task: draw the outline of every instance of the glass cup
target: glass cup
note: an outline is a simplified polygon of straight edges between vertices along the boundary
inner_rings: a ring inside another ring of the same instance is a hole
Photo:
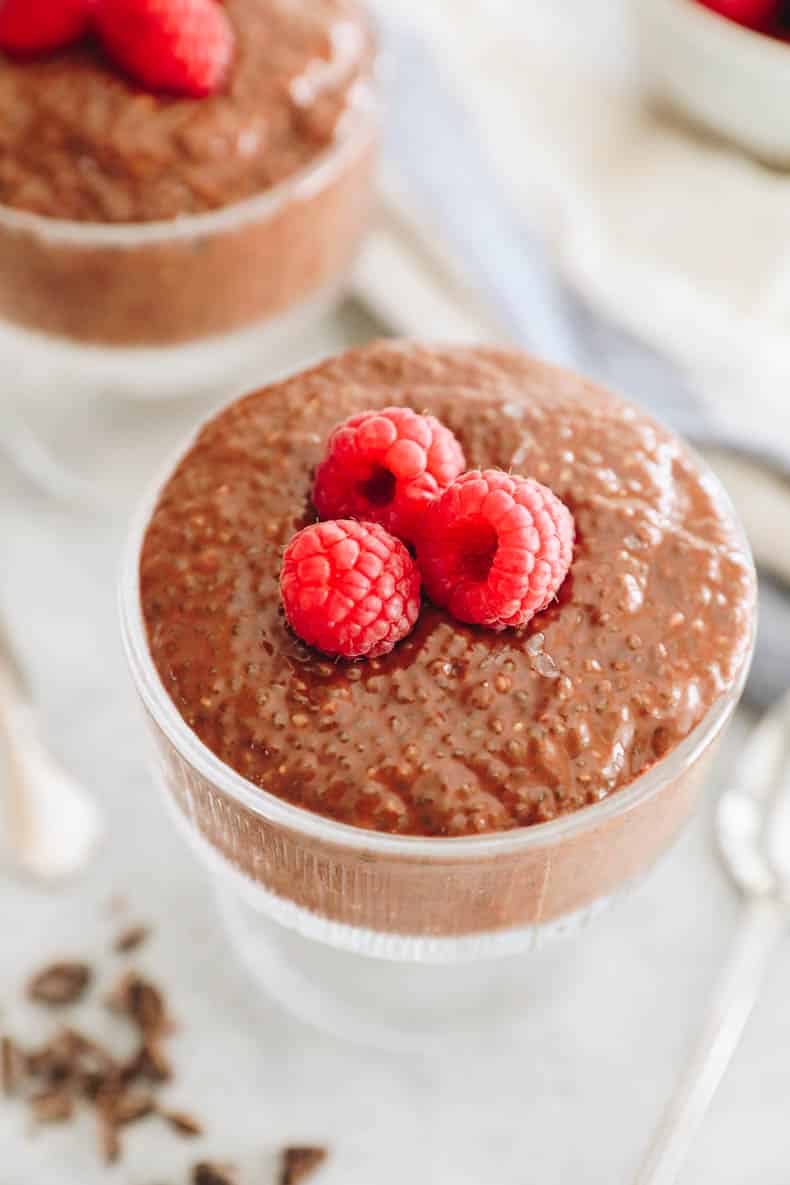
[[[363,232],[372,196],[379,121],[372,80],[358,82],[332,144],[303,170],[255,197],[206,213],[141,224],[99,224],[60,220],[0,206],[0,341],[25,370],[55,371],[60,378],[150,398],[242,382],[286,331],[297,331],[338,293]]]
[[[384,835],[330,820],[284,801],[250,783],[211,752],[186,725],[160,681],[148,649],[139,596],[139,558],[155,496],[144,504],[128,540],[119,599],[126,653],[154,743],[159,780],[179,829],[214,878],[226,924],[240,956],[272,995],[305,1018],[342,1035],[386,1047],[425,1049],[432,1043],[518,1017],[535,970],[535,953],[557,936],[574,934],[638,881],[675,839],[694,808],[721,734],[740,697],[753,649],[754,627],[738,678],[713,704],[689,736],[631,784],[606,799],[551,822],[507,832],[455,838]],[[718,488],[727,515],[735,514],[712,473],[709,488]]]
[[[373,198],[380,122],[374,77],[357,82],[332,143],[307,168],[257,196],[208,213],[140,224],[96,224],[54,219],[0,205],[0,348],[7,374],[0,444],[33,481],[55,497],[103,503],[85,459],[86,442],[95,442],[94,453],[102,449],[100,425],[112,417],[107,404],[137,401],[146,417],[157,415],[157,401],[185,395],[209,403],[259,385],[278,364],[277,350],[313,326],[339,297],[362,238]]]

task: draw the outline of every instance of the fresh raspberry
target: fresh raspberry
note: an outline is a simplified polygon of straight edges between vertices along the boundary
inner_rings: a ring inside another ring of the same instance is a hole
[[[375,523],[352,520],[338,520],[313,524],[296,534],[285,551],[280,578],[281,594],[286,616],[295,633],[308,644],[329,655],[348,657],[375,657],[387,653],[414,628],[420,609],[420,574],[404,545]]]
[[[98,0],[96,19],[98,31],[107,53],[135,80],[148,89],[201,98],[218,90],[227,75],[234,48],[234,35],[226,13],[216,0]]]
[[[329,438],[326,457],[317,469],[313,493],[313,502],[321,518],[352,517],[378,522],[395,536],[414,543],[417,526],[426,509],[465,468],[465,459],[460,445],[452,433],[433,416],[421,415],[405,407],[390,407],[383,410],[356,414],[336,427]]]
[[[731,20],[747,27],[756,28],[764,25],[775,18],[778,14],[779,8],[779,0],[699,0],[704,6]]]
[[[50,51],[71,44],[87,33],[91,20],[92,0],[0,0],[0,49],[13,53],[36,53]]]
[[[452,483],[437,501],[416,548],[426,591],[436,605],[447,608],[457,619],[497,630],[522,626],[551,602],[567,574],[573,551],[574,523],[568,508],[546,487],[536,481],[497,470],[469,471]]]

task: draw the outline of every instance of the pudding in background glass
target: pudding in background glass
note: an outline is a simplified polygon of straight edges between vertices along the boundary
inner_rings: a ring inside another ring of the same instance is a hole
[[[516,353],[390,343],[354,351],[234,403],[205,425],[143,513],[129,545],[122,600],[127,652],[155,736],[167,797],[190,840],[216,873],[243,954],[291,1000],[327,988],[318,1011],[346,1032],[368,1011],[366,1026],[374,1031],[404,991],[404,967],[414,964],[406,995],[420,1000],[420,964],[476,960],[532,949],[552,933],[576,929],[642,874],[673,840],[693,808],[717,739],[740,695],[753,643],[755,584],[749,550],[723,491],[682,442],[632,406],[580,378]],[[431,413],[456,434],[470,467],[508,469],[548,484],[573,512],[577,534],[573,564],[556,602],[521,630],[497,633],[462,624],[427,603],[411,636],[385,657],[354,663],[328,661],[289,632],[279,603],[278,578],[283,549],[296,530],[315,517],[310,501],[312,476],[333,426],[351,414],[393,404]],[[365,967],[340,973],[315,967],[322,943]],[[350,981],[375,975],[375,1007],[345,998]],[[399,974],[375,964],[368,955],[401,963]],[[436,1009],[425,1001],[421,1021],[436,1023]]]
[[[361,236],[371,196],[377,127],[372,88],[373,46],[367,18],[354,0],[255,0],[227,0],[223,6],[235,34],[235,51],[227,79],[220,92],[200,99],[148,93],[124,77],[92,39],[42,57],[0,57],[0,114],[3,126],[0,159],[0,311],[4,337],[19,350],[40,351],[44,334],[56,362],[96,368],[134,391],[134,367],[140,366],[140,389],[155,394],[163,360],[173,367],[167,388],[247,375],[245,363],[261,362],[268,343],[297,328],[337,292]],[[69,351],[68,342],[91,348]]]

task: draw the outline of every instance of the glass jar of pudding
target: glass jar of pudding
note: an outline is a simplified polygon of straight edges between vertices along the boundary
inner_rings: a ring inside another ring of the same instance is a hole
[[[518,1012],[530,955],[553,936],[575,933],[638,880],[673,842],[694,808],[720,734],[737,704],[751,657],[755,619],[754,572],[747,544],[721,486],[680,441],[645,415],[581,379],[504,350],[438,350],[400,343],[357,350],[231,405],[204,428],[143,509],[132,532],[122,580],[121,606],[127,655],[155,743],[160,780],[178,826],[214,876],[238,951],[282,1002],[339,1032],[386,1044],[424,1046],[463,1017],[511,1018]],[[348,414],[397,403],[432,412],[458,436],[470,465],[506,468],[517,455],[520,472],[546,482],[573,510],[577,534],[575,558],[558,600],[521,632],[476,630],[425,604],[416,632],[387,657],[354,664],[329,664],[289,635],[278,609],[277,582],[281,549],[310,512],[310,479],[329,430]]]
[[[372,40],[366,16],[353,0],[320,0],[319,4],[285,5],[278,0],[252,5],[230,0],[225,6],[238,41],[229,79],[221,93],[198,100],[143,93],[116,71],[93,42],[68,48],[48,58],[0,61],[0,110],[5,126],[0,174],[0,344],[17,372],[45,384],[57,372],[59,388],[75,398],[81,389],[149,396],[235,390],[256,380],[274,344],[299,330],[338,296],[363,232],[372,196],[378,133]]]

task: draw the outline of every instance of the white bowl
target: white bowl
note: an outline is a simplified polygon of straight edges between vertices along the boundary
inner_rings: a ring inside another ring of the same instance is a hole
[[[701,126],[733,142],[769,163],[790,165],[790,45],[739,25],[693,0],[633,0],[644,86],[650,95]]]

